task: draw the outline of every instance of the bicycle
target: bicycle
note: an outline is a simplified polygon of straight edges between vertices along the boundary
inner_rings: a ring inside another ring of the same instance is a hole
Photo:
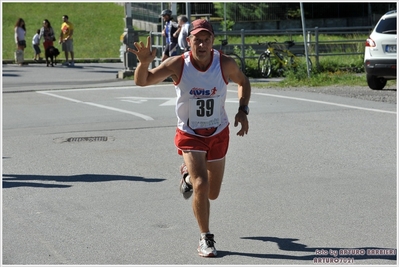
[[[295,45],[295,41],[287,41],[283,42],[288,46],[284,49],[277,48],[272,45],[278,44],[275,42],[260,43],[258,40],[258,45],[266,45],[267,47],[265,51],[261,53],[258,59],[258,68],[262,77],[267,78],[269,77],[272,71],[272,65],[271,56],[275,59],[274,65],[277,65],[277,72],[282,73],[286,69],[291,69],[296,70],[298,66],[306,64],[304,59],[305,55],[301,53],[293,53],[288,49]],[[308,63],[310,71],[312,67],[312,61],[308,57]]]
[[[226,52],[224,51],[224,47],[228,44],[228,40],[226,39],[223,39],[219,40],[221,43],[219,50],[223,52],[224,54],[229,56],[233,58],[236,62],[240,69],[244,72],[244,63],[241,57],[236,54],[237,53],[231,52]]]

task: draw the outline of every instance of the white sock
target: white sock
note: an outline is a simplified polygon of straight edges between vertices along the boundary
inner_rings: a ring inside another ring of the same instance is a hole
[[[185,178],[185,182],[190,185],[192,185],[190,179],[190,175],[188,174]]]

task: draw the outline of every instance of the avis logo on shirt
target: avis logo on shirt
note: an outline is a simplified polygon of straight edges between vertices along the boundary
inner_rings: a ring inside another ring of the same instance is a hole
[[[217,91],[216,87],[215,87],[211,89],[196,88],[192,88],[190,91],[190,95],[199,96],[211,96],[215,95]]]

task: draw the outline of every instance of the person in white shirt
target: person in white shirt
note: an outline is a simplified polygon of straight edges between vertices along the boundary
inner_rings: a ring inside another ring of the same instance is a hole
[[[14,36],[17,49],[15,53],[16,63],[20,64],[18,65],[23,67],[24,63],[24,51],[26,47],[26,41],[25,37],[26,33],[26,28],[24,20],[21,18],[19,18],[16,23],[14,27]]]
[[[34,51],[35,51],[33,60],[35,61],[39,61],[40,59],[41,50],[40,49],[40,29],[38,29],[36,33],[33,37],[32,39],[32,43]]]
[[[186,40],[189,34],[189,28],[190,24],[187,17],[185,15],[181,15],[177,17],[178,23],[178,29],[174,34],[175,38],[177,35],[178,39],[178,44],[182,52],[185,52],[189,50],[189,48],[187,40]]]

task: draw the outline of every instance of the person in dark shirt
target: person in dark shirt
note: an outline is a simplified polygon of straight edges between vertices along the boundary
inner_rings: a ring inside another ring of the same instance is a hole
[[[167,9],[166,9],[162,11],[161,15],[165,23],[164,30],[163,28],[162,35],[165,36],[166,41],[166,44],[165,49],[162,56],[161,61],[163,61],[168,58],[168,57],[177,55],[177,50],[178,38],[173,36],[176,31],[178,30],[178,25],[177,23],[173,21],[172,12],[171,10]]]

